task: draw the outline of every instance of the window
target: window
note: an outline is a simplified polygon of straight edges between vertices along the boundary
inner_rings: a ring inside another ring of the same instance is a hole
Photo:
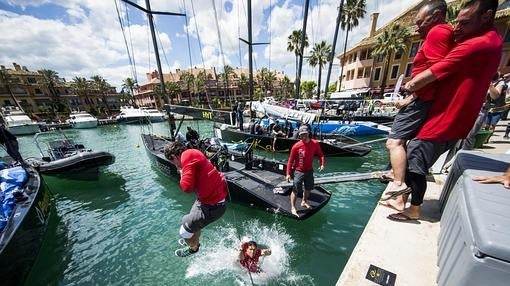
[[[29,77],[28,79],[27,77],[27,82],[31,84],[33,84],[37,83],[37,80],[34,78]]]
[[[378,66],[375,70],[374,77],[374,81],[378,81],[380,80],[381,68],[379,67]]]
[[[413,66],[413,64],[412,63],[408,63],[406,67],[405,77],[410,77],[411,75],[412,70]]]
[[[397,78],[398,73],[399,69],[399,65],[393,65],[391,70],[391,74],[390,78],[393,79]]]
[[[42,93],[41,89],[37,88],[35,90],[35,94],[42,94]]]
[[[367,53],[369,52],[365,49],[361,51],[360,54],[360,60],[366,60],[368,56]]]
[[[414,44],[413,42],[410,50],[409,57],[410,58],[415,57],[419,48],[420,43],[418,42],[414,42]]]
[[[380,63],[383,62],[384,58],[384,55],[378,55],[377,57],[376,55],[375,61],[376,63]]]
[[[401,59],[403,53],[404,52],[400,50],[396,52],[394,56],[394,59],[397,60]]]
[[[359,79],[363,77],[364,69],[365,68],[358,68],[357,73],[357,78]]]
[[[369,78],[370,76],[371,71],[371,67],[367,67],[364,69],[364,73],[363,77],[365,78]]]

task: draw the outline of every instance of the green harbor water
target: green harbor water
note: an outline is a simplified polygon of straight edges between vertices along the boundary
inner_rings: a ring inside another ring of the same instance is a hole
[[[255,240],[272,248],[274,254],[263,259],[261,267],[266,271],[266,276],[253,275],[253,283],[257,285],[334,285],[347,261],[385,186],[377,181],[334,184],[325,187],[333,193],[329,204],[308,220],[299,221],[279,216],[238,203],[229,203],[226,214],[219,221],[205,229],[202,235],[200,252],[192,257],[178,258],[173,253],[176,248],[181,217],[187,213],[194,200],[194,195],[183,193],[174,179],[167,177],[153,168],[141,142],[140,133],[149,131],[147,126],[131,125],[112,125],[84,130],[64,130],[67,136],[91,149],[111,152],[116,158],[115,163],[102,170],[98,177],[82,174],[76,178],[44,177],[53,197],[54,207],[45,241],[25,285],[206,285],[252,285],[249,275],[235,264],[239,238]],[[373,151],[363,158],[326,158],[325,173],[362,172],[381,170],[388,164],[383,142],[373,144]],[[20,150],[24,157],[40,157],[31,136],[19,136]],[[204,121],[183,123],[182,129],[189,125],[200,131],[202,137],[211,137],[213,124]],[[153,124],[153,133],[163,135],[168,135],[168,123]],[[265,154],[286,160],[286,154]],[[367,137],[362,140],[370,140],[377,137]]]

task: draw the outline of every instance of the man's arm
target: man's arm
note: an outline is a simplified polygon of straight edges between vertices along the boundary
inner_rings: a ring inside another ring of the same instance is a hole
[[[489,95],[493,100],[498,99],[501,95],[501,93],[505,84],[503,80],[499,81],[495,84],[491,83],[489,86]]]
[[[291,149],[291,150],[287,164],[286,177],[286,181],[289,182],[290,182],[290,176],[291,172],[294,162],[297,151],[295,150],[298,150],[294,148],[295,144]]]
[[[499,183],[503,184],[505,188],[509,189],[510,187],[510,166],[502,175],[490,176],[473,176],[473,180],[485,184],[495,183]]]
[[[194,189],[195,177],[196,168],[195,167],[198,162],[197,160],[192,160],[192,161],[188,163],[184,163],[182,169],[181,173],[180,186],[183,191],[187,193],[191,193]]]

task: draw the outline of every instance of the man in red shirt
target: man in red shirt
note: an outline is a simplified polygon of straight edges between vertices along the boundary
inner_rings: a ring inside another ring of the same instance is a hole
[[[323,171],[324,167],[325,158],[318,141],[310,138],[310,131],[307,126],[303,125],[298,129],[298,135],[301,140],[294,144],[291,150],[287,164],[286,177],[287,182],[290,182],[291,174],[293,168],[295,169],[294,176],[294,187],[290,196],[291,210],[292,214],[299,217],[295,206],[296,202],[296,193],[304,191],[303,190],[302,186],[304,182],[305,187],[301,204],[301,206],[308,209],[312,207],[306,202],[314,185],[313,170],[313,161],[314,155],[318,155],[320,164],[319,171]]]
[[[439,80],[439,86],[436,98],[429,111],[426,121],[415,139],[411,140],[408,145],[408,171],[406,175],[406,182],[412,189],[412,195],[411,206],[400,213],[392,214],[388,218],[399,221],[414,220],[418,219],[420,215],[420,209],[426,189],[426,176],[430,167],[434,164],[441,154],[452,148],[458,140],[465,138],[471,129],[485,98],[489,84],[498,67],[502,52],[502,40],[494,26],[494,19],[498,4],[498,0],[469,0],[457,16],[457,23],[454,29],[454,39],[457,45],[443,60],[415,77],[406,84],[405,88],[411,93],[434,81]]]
[[[245,242],[241,245],[241,249],[239,255],[239,261],[242,266],[248,269],[248,271],[258,273],[262,272],[259,266],[259,260],[261,256],[266,256],[271,255],[271,249],[261,249],[257,247],[257,243],[253,241],[248,241],[250,242]]]
[[[394,176],[394,180],[386,194],[391,194],[391,196],[386,196],[381,200],[387,200],[393,196],[403,193],[409,193],[410,190],[404,181],[406,169],[406,152],[405,147],[406,141],[415,137],[426,118],[429,108],[435,98],[438,84],[438,82],[433,82],[415,92],[415,94],[408,96],[404,99],[397,102],[397,108],[401,108],[394,120],[391,131],[389,133],[386,146],[390,154],[390,160]],[[435,0],[427,3],[419,10],[415,18],[418,33],[424,41],[413,62],[412,77],[424,71],[436,63],[443,59],[454,46],[453,35],[453,28],[445,22],[447,7],[445,0]],[[381,202],[381,204],[398,209],[403,210],[405,205],[401,202],[392,200],[385,203]]]
[[[196,149],[187,149],[181,142],[173,142],[164,147],[164,155],[170,162],[176,166],[177,170],[181,177],[180,182],[180,186],[183,191],[187,193],[195,191],[197,198],[189,213],[183,217],[179,235],[183,238],[179,242],[184,248],[176,250],[175,254],[180,257],[184,257],[198,252],[200,245],[199,240],[201,233],[201,229],[220,218],[226,211],[225,200],[227,193],[227,184],[225,179],[221,173],[215,168],[202,152]]]

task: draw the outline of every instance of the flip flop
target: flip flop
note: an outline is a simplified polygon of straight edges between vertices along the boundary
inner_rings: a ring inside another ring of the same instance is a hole
[[[412,192],[412,188],[408,187],[407,188],[396,191],[389,191],[382,195],[387,197],[381,197],[380,201],[386,201],[390,199],[394,199],[399,196],[401,195],[408,194]]]
[[[413,218],[403,213],[395,213],[387,216],[387,218],[393,221],[400,222],[409,222],[416,221],[420,218],[419,217],[415,218]]]
[[[402,209],[398,209],[394,206],[392,205],[387,201],[379,201],[378,204],[379,205],[389,208],[393,210],[399,211],[400,212],[404,210],[404,208]]]

